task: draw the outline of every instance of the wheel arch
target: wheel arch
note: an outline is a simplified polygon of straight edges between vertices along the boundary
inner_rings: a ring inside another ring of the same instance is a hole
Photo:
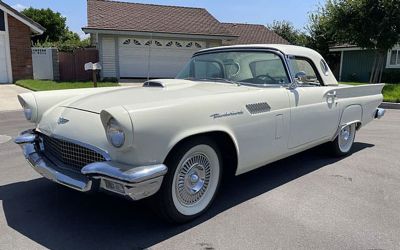
[[[238,147],[237,142],[232,134],[226,131],[222,130],[212,130],[210,131],[204,131],[180,136],[178,140],[177,138],[172,145],[173,145],[168,152],[166,158],[165,156],[164,162],[166,162],[169,158],[181,145],[190,140],[201,137],[206,137],[212,139],[217,145],[222,157],[224,172],[228,172],[229,175],[235,174],[237,170],[238,166],[239,159],[239,151]]]

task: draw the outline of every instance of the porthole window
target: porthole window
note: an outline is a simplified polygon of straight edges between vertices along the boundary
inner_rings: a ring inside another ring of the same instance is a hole
[[[200,44],[196,42],[195,45],[196,48],[202,48],[202,46]]]
[[[134,39],[133,42],[135,45],[141,45],[141,44],[138,40]]]
[[[131,43],[131,39],[127,39],[122,43],[125,45],[129,45]]]
[[[193,46],[193,42],[189,42],[186,46],[188,48],[192,47]]]
[[[149,46],[152,45],[152,40],[150,40],[146,42],[145,45],[145,46]]]
[[[176,47],[182,47],[182,44],[179,42],[175,42]]]
[[[325,61],[326,60],[321,59],[320,64],[323,74],[327,76],[329,73],[329,67]]]
[[[162,46],[162,45],[159,41],[155,41],[155,45],[158,46]]]
[[[173,44],[172,40],[171,42],[170,40],[166,45],[167,47],[171,47]]]

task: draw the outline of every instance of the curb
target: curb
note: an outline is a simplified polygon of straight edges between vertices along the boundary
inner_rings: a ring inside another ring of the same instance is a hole
[[[380,108],[389,109],[400,109],[400,103],[394,103],[386,102],[382,102],[380,106],[379,106]]]

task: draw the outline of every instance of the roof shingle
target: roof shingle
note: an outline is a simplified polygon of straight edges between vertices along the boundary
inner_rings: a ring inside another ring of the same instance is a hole
[[[291,44],[280,36],[263,25],[253,24],[228,23],[221,23],[230,33],[240,37],[237,39],[223,42],[223,45],[250,44]]]
[[[88,0],[88,28],[97,29],[104,29],[126,31],[153,32],[208,35],[213,35],[232,36],[218,20],[213,17],[206,9],[200,8],[169,6],[149,4],[132,3],[102,0]]]

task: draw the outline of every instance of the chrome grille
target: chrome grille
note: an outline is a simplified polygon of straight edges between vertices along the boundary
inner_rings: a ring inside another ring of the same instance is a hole
[[[101,162],[106,160],[103,156],[95,151],[79,145],[63,140],[41,134],[44,150],[43,152],[49,159],[54,161],[61,162],[63,167],[69,168],[73,170],[79,171],[86,165],[95,162]]]

